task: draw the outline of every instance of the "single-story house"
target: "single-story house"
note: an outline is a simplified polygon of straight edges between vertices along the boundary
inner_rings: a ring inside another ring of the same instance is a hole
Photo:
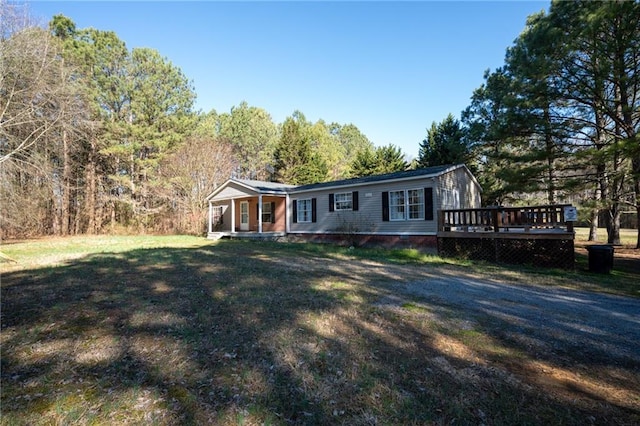
[[[226,235],[232,236],[247,233],[281,236],[318,241],[350,241],[360,244],[371,243],[393,245],[435,245],[437,230],[437,209],[479,208],[481,204],[481,187],[476,179],[464,164],[439,166],[365,177],[297,186],[268,182],[230,178],[207,197],[209,205],[208,233],[211,239]]]

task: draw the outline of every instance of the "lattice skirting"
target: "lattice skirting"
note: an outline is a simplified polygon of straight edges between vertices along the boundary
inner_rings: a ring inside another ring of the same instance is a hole
[[[536,266],[571,269],[575,267],[574,239],[544,239],[510,238],[506,239],[500,238],[460,238],[438,237],[438,252],[440,256],[462,258],[487,261],[495,263],[516,264],[528,264]]]

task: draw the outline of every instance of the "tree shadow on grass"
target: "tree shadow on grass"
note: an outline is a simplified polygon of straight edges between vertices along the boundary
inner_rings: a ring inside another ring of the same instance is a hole
[[[477,353],[484,359],[504,366],[529,385],[543,388],[558,398],[586,408],[600,406],[589,418],[607,413],[608,409],[619,410],[622,424],[634,424],[640,420],[640,306],[639,299],[558,288],[503,284],[444,272],[419,282],[399,283],[394,286],[396,290],[395,304],[407,300],[413,300],[416,306],[436,310],[450,310],[453,316],[465,317],[475,322],[469,331],[451,331],[463,342],[482,341],[474,345]]]
[[[568,424],[580,424],[592,411],[568,406],[514,380],[507,372],[483,368],[473,356],[465,357],[442,350],[440,320],[455,313],[448,305],[428,304],[432,317],[426,318],[373,306],[368,302],[391,295],[394,288],[374,283],[386,274],[383,268],[371,270],[371,277],[353,277],[347,261],[334,268],[330,258],[313,250],[279,250],[276,245],[244,244],[218,244],[196,249],[146,249],[117,254],[92,255],[57,268],[12,272],[2,277],[2,411],[7,423],[92,423],[226,424],[231,423],[314,424],[441,423],[522,423],[559,419]]]

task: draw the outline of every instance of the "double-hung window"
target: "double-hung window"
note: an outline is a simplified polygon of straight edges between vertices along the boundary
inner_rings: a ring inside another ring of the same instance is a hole
[[[353,197],[352,199],[353,193],[351,192],[347,192],[343,193],[336,193],[334,196],[334,211],[340,211],[353,210]]]
[[[212,224],[215,226],[223,223],[223,206],[213,206],[212,211]]]
[[[424,220],[425,206],[424,193],[424,189],[412,189],[407,191],[408,220],[412,220],[417,219]]]
[[[262,203],[262,223],[272,223],[273,221],[272,203],[270,202],[264,202],[266,203]]]
[[[312,222],[312,199],[301,199],[297,201],[297,222]]]
[[[389,220],[393,221],[412,220],[425,220],[425,204],[424,189],[410,189],[408,190],[390,191],[388,194],[389,198],[388,202],[389,212]]]
[[[389,219],[392,221],[405,220],[405,191],[389,191]]]

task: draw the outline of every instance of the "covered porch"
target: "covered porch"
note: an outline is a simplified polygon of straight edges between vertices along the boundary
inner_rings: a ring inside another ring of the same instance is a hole
[[[226,237],[231,238],[235,237],[260,238],[285,236],[288,231],[288,195],[285,190],[289,186],[276,183],[267,183],[250,181],[236,180],[230,180],[211,194],[208,198],[209,209],[208,214],[208,238],[215,239]]]

